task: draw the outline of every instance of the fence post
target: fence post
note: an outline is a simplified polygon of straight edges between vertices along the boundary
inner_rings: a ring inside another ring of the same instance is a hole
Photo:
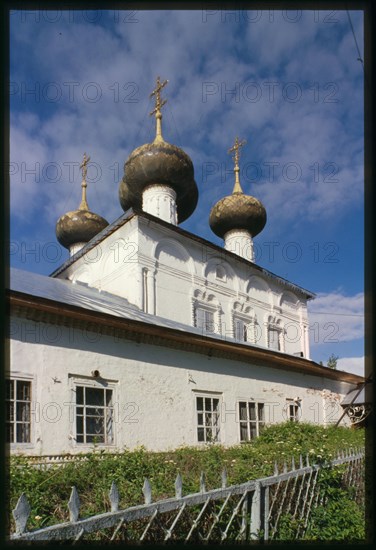
[[[270,510],[269,497],[270,490],[269,485],[265,487],[261,487],[261,501],[262,509],[261,507],[262,515],[263,531],[264,533],[263,540],[268,541],[269,539],[269,508]]]
[[[251,511],[250,540],[259,540],[259,532],[261,528],[261,483],[257,480],[255,484],[255,489],[253,493],[252,500]]]

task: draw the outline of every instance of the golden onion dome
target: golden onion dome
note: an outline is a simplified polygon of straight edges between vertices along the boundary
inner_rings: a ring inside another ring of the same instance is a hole
[[[235,144],[228,152],[235,152],[234,158],[235,164],[235,184],[232,194],[221,199],[217,202],[211,210],[209,219],[209,223],[212,230],[216,235],[222,238],[229,231],[237,229],[240,230],[247,230],[253,237],[260,233],[266,224],[267,218],[265,208],[261,202],[254,197],[244,194],[241,187],[239,179],[239,149],[243,146],[245,142],[240,142],[236,137]]]
[[[70,248],[73,244],[80,243],[84,243],[88,242],[107,226],[108,222],[101,216],[90,211],[86,199],[86,191],[87,185],[86,181],[87,167],[90,157],[87,157],[85,152],[83,162],[80,167],[83,171],[83,179],[81,184],[82,190],[82,199],[78,209],[67,213],[61,216],[58,220],[56,226],[56,236],[59,243],[66,248]]]
[[[156,116],[156,136],[153,142],[145,144],[135,149],[124,164],[124,175],[119,186],[119,199],[124,212],[130,208],[137,210],[142,210],[142,196],[145,189],[152,185],[166,185],[172,188],[176,193],[176,201],[179,224],[192,214],[196,207],[198,199],[198,189],[194,177],[194,168],[190,157],[180,148],[165,141],[162,136],[161,122],[162,118],[161,109],[167,100],[161,101],[160,94],[161,89],[166,85],[168,81],[161,82],[158,76],[156,89],[152,92],[151,96],[155,95],[156,99],[155,109],[150,114]]]
[[[247,230],[253,237],[260,233],[265,226],[267,218],[265,209],[262,203],[257,199],[251,196],[246,195],[242,193],[234,193],[223,198],[215,204],[210,213],[209,223],[212,230],[215,234],[222,238],[228,231],[236,229],[243,230]]]
[[[67,248],[76,243],[87,243],[101,231],[108,226],[108,222],[100,216],[88,210],[77,210],[68,212],[59,218],[56,225],[56,235],[57,239],[61,245]]]

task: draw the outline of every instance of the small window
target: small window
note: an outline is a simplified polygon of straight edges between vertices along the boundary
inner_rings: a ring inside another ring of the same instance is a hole
[[[110,445],[114,443],[113,426],[113,389],[84,386],[76,386],[76,442],[85,444],[92,443],[105,444]]]
[[[281,351],[281,330],[278,329],[273,327],[269,327],[268,330],[268,346],[269,348],[277,351]]]
[[[234,321],[234,325],[235,339],[239,341],[245,341],[243,342],[249,341],[248,334],[248,326],[244,321],[239,319],[235,319]]]
[[[201,396],[203,397],[196,397],[197,427],[197,436],[199,442],[218,442],[220,433],[220,421],[219,398],[207,397]]]
[[[241,401],[243,402],[239,402],[239,412],[240,434],[240,441],[250,441],[260,434],[265,425],[264,407],[264,403],[260,403]]]
[[[31,381],[11,379],[6,381],[6,439],[8,443],[31,443]]]
[[[227,276],[226,278],[226,273],[225,269],[220,265],[217,265],[216,268],[216,279],[226,282]]]
[[[195,326],[202,329],[203,331],[211,333],[215,333],[214,312],[200,307],[197,307],[195,313],[196,313],[195,318],[195,322],[196,322]]]
[[[287,416],[287,420],[291,421],[292,422],[298,422],[301,415],[301,406],[300,402],[292,399],[287,399],[286,402],[285,408]]]

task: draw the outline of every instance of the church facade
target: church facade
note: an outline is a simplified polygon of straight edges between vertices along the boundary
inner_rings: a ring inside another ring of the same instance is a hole
[[[220,200],[211,210],[209,222],[213,232],[224,239],[224,249],[177,226],[189,217],[197,206],[198,194],[192,161],[183,150],[163,140],[161,91],[167,83],[158,80],[154,92],[156,128],[155,140],[134,150],[125,164],[125,173],[119,188],[119,201],[125,213],[112,223],[89,210],[86,195],[87,156],[83,161],[82,199],[78,210],[63,215],[57,222],[56,233],[59,242],[69,250],[70,258],[48,277],[12,269],[8,294],[11,317],[9,335],[9,372],[7,376],[7,439],[12,452],[33,455],[44,455],[85,452],[97,446],[116,451],[142,445],[151,450],[172,449],[182,445],[236,444],[256,438],[265,425],[286,420],[330,424],[342,417],[341,399],[363,378],[318,365],[310,359],[307,302],[314,294],[254,264],[253,240],[266,224],[266,210],[259,200],[243,193],[239,177],[239,159],[242,143],[237,139],[230,151],[234,157],[234,188],[232,194]]]

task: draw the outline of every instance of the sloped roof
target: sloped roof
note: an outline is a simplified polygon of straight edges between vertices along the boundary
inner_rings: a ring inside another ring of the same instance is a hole
[[[243,342],[238,342],[226,335],[204,333],[201,329],[149,314],[140,310],[125,299],[83,285],[20,270],[12,268],[10,272],[10,287],[8,293],[11,306],[22,315],[32,318],[47,320],[51,318],[52,322],[67,319],[100,327],[105,331],[120,329],[129,338],[184,350],[220,356],[247,363],[258,364],[273,368],[282,369],[358,384],[364,380],[362,377],[322,366],[308,359],[289,355],[281,352]]]

